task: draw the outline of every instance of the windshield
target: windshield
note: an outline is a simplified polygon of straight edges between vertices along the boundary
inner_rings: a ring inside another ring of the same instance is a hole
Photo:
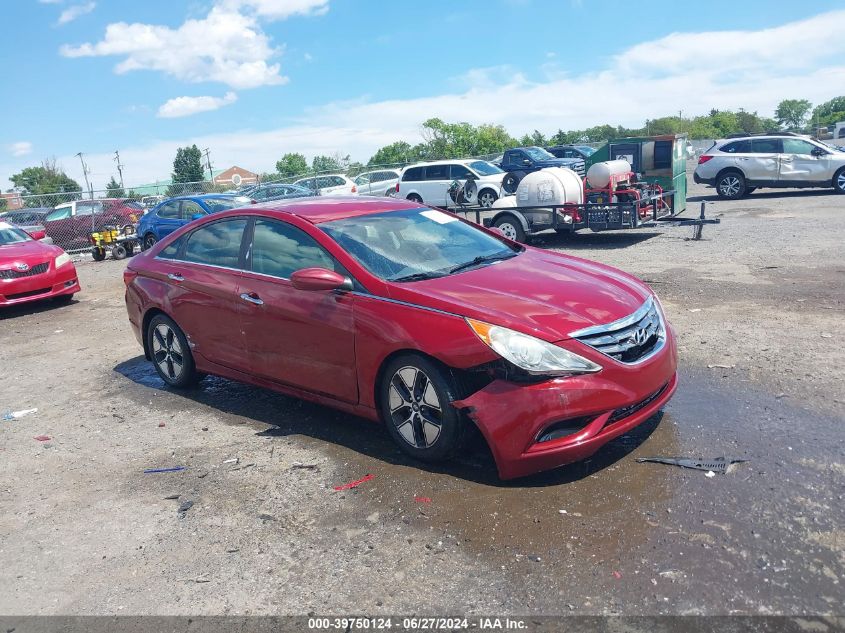
[[[12,226],[4,222],[0,222],[0,246],[8,245],[27,241],[31,239],[29,235],[23,231]]]
[[[515,256],[521,247],[512,247],[485,232],[459,220],[455,216],[437,210],[416,208],[408,210],[361,216],[321,224],[320,228],[334,240],[368,271],[380,278],[391,281],[410,281],[447,275],[453,269],[482,258],[478,265]]]
[[[482,176],[492,175],[504,173],[502,169],[491,163],[486,161],[476,161],[469,163],[469,167]]]
[[[249,205],[252,202],[250,198],[241,196],[235,196],[237,197],[215,198],[208,198],[203,201],[212,213],[241,207]]]
[[[551,159],[555,159],[555,156],[543,149],[539,147],[528,147],[524,148],[524,152],[534,161],[543,161]]]

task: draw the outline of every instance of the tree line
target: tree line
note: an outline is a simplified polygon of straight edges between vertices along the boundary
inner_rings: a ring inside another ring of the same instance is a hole
[[[484,124],[475,126],[465,122],[449,123],[437,118],[427,119],[421,126],[422,141],[415,144],[400,140],[380,148],[364,163],[350,161],[350,156],[341,153],[314,156],[309,164],[304,154],[296,152],[285,153],[275,164],[275,172],[261,174],[261,181],[286,179],[311,173],[341,172],[355,174],[369,167],[384,165],[400,165],[418,161],[498,154],[511,147],[529,145],[544,146],[584,143],[600,143],[612,138],[685,133],[692,139],[716,139],[739,133],[751,134],[779,130],[787,130],[814,134],[823,128],[845,120],[845,95],[814,106],[807,99],[786,99],[779,103],[772,118],[741,109],[735,111],[713,109],[708,114],[692,117],[668,116],[647,120],[643,126],[634,128],[607,124],[566,131],[560,129],[548,135],[538,130],[515,138],[502,125]],[[81,195],[82,187],[52,161],[43,161],[41,166],[29,167],[10,177],[15,189],[23,195],[61,194],[62,201]],[[206,176],[202,163],[202,154],[196,145],[177,149],[168,196],[180,192],[184,183],[203,182]],[[133,191],[126,192],[113,176],[107,186],[108,197],[141,197]],[[47,206],[57,204],[45,196],[38,203]],[[0,199],[0,211],[6,201]]]

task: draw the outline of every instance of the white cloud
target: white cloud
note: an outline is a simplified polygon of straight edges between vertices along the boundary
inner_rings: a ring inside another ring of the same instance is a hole
[[[31,154],[33,150],[33,146],[31,142],[25,141],[19,141],[21,142],[16,142],[9,145],[8,148],[9,153],[14,157],[22,157]]]
[[[222,98],[209,96],[204,96],[194,97],[184,96],[171,99],[166,102],[159,107],[157,116],[161,118],[175,118],[187,116],[203,112],[212,111],[233,103],[238,100],[236,93],[229,91]]]
[[[272,20],[283,19],[296,15],[324,15],[328,10],[329,0],[220,0],[219,5],[224,8],[235,11],[245,10],[254,12],[258,16]]]
[[[84,4],[74,5],[69,7],[62,12],[58,20],[58,24],[61,25],[71,22],[82,16],[92,12],[96,7],[96,3],[92,1]]]
[[[608,60],[604,68],[581,74],[570,71],[557,59],[557,70],[540,79],[529,79],[517,70],[504,67],[470,70],[461,77],[463,81],[449,93],[413,99],[370,100],[363,98],[331,103],[305,111],[299,121],[288,127],[266,131],[243,129],[199,138],[186,136],[121,150],[121,157],[127,166],[127,182],[140,183],[168,177],[176,147],[193,144],[211,148],[213,161],[221,168],[235,163],[255,171],[269,171],[284,151],[300,151],[310,156],[341,151],[352,155],[353,160],[367,160],[379,147],[397,140],[420,142],[420,122],[435,116],[448,121],[503,124],[516,137],[537,129],[547,133],[605,123],[640,126],[647,119],[683,111],[685,115],[706,114],[711,108],[756,110],[769,117],[783,98],[806,98],[816,104],[840,95],[845,82],[845,40],[831,36],[831,25],[845,26],[845,11],[836,11],[762,31],[675,34],[633,47]],[[110,145],[102,154],[86,153],[86,160],[96,173],[103,173],[103,185],[114,167]],[[72,155],[60,158],[79,182],[83,174],[73,172],[78,162]],[[0,165],[1,175],[16,173],[24,164]],[[782,42],[789,42],[789,63],[783,54]]]
[[[328,0],[219,0],[204,18],[187,20],[177,28],[152,24],[119,22],[107,25],[104,38],[97,42],[62,46],[59,53],[68,58],[112,56],[124,57],[114,68],[118,74],[139,70],[154,70],[188,82],[217,82],[239,89],[287,83],[288,78],[282,75],[280,64],[271,61],[283,53],[283,47],[273,47],[259,20],[283,19],[295,15],[318,15],[328,11]]]

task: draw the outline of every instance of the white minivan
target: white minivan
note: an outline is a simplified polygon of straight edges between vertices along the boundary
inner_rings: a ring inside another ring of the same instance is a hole
[[[448,206],[453,203],[447,191],[453,181],[464,181],[471,177],[475,179],[478,193],[477,199],[480,206],[489,207],[501,196],[502,181],[505,175],[503,170],[487,161],[472,159],[468,160],[447,160],[416,164],[405,168],[399,182],[396,197],[439,206]]]

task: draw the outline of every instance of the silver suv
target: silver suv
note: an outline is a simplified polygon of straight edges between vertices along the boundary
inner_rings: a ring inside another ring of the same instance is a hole
[[[739,137],[718,141],[700,157],[694,173],[694,182],[714,185],[719,196],[728,199],[739,199],[760,187],[781,188],[832,187],[840,194],[845,194],[845,152],[810,137],[787,133]]]

